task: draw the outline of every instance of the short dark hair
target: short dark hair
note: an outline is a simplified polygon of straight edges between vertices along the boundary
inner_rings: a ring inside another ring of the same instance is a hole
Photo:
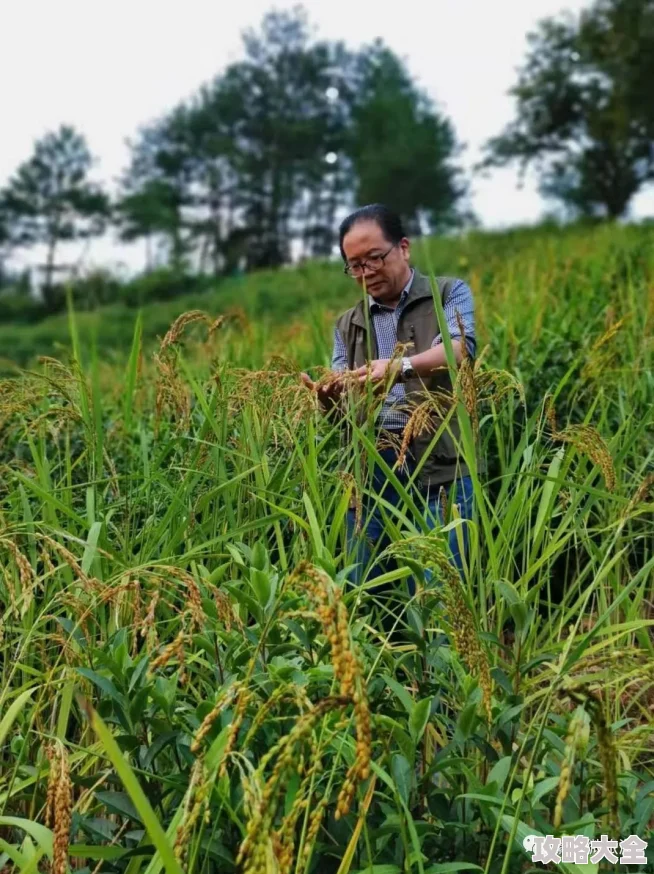
[[[356,223],[366,221],[372,221],[376,223],[389,243],[398,244],[406,235],[402,219],[398,214],[382,203],[374,203],[357,209],[345,218],[342,222],[339,229],[339,245],[341,254],[344,261],[346,260],[343,245],[344,238]]]

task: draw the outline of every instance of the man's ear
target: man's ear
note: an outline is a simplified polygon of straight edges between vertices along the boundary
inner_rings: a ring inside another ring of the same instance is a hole
[[[399,247],[405,260],[408,261],[410,260],[410,242],[408,238],[404,237],[399,243]]]

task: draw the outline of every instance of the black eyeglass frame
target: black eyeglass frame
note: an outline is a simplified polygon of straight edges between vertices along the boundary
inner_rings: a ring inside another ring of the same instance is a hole
[[[390,247],[385,253],[364,260],[355,266],[356,273],[352,273],[353,269],[352,265],[346,263],[343,269],[345,274],[352,277],[363,275],[367,267],[370,266],[372,270],[376,271],[383,267],[386,258],[390,253],[398,244],[394,243]],[[371,262],[377,262],[377,261],[381,262],[375,266],[371,266]]]

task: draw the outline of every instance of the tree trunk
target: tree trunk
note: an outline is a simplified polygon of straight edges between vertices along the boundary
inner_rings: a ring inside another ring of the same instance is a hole
[[[44,274],[44,284],[42,292],[44,300],[48,309],[54,311],[55,305],[53,291],[53,279],[56,247],[58,242],[56,233],[52,232],[48,241],[47,253]]]

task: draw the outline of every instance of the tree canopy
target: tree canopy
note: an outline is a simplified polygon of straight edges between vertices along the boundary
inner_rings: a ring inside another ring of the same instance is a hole
[[[47,134],[36,143],[32,156],[21,165],[0,195],[0,205],[9,244],[15,247],[28,247],[44,243],[46,247],[46,260],[43,266],[46,292],[51,289],[56,268],[56,249],[61,242],[85,238],[102,232],[109,214],[109,200],[100,187],[90,181],[88,177],[93,161],[84,137],[72,127],[63,125],[56,131]]]
[[[487,143],[487,167],[518,161],[523,170],[533,164],[540,176],[542,193],[563,202],[573,214],[617,218],[625,214],[634,195],[654,176],[654,102],[651,97],[654,74],[654,0],[599,0],[576,18],[569,15],[546,19],[529,38],[529,52],[512,93],[516,100],[516,117],[501,134]]]
[[[274,266],[289,260],[294,242],[306,256],[327,254],[332,250],[337,214],[360,203],[383,200],[400,212],[415,232],[453,224],[463,189],[455,161],[459,149],[451,124],[418,89],[404,63],[380,42],[353,53],[338,42],[313,41],[305,12],[297,9],[267,14],[260,29],[244,34],[245,57],[198,91],[194,98],[143,130],[133,145],[131,164],[125,176],[119,212],[129,237],[155,233],[166,238],[173,261],[194,256],[202,268],[229,272],[238,260],[245,257],[246,267]]]

